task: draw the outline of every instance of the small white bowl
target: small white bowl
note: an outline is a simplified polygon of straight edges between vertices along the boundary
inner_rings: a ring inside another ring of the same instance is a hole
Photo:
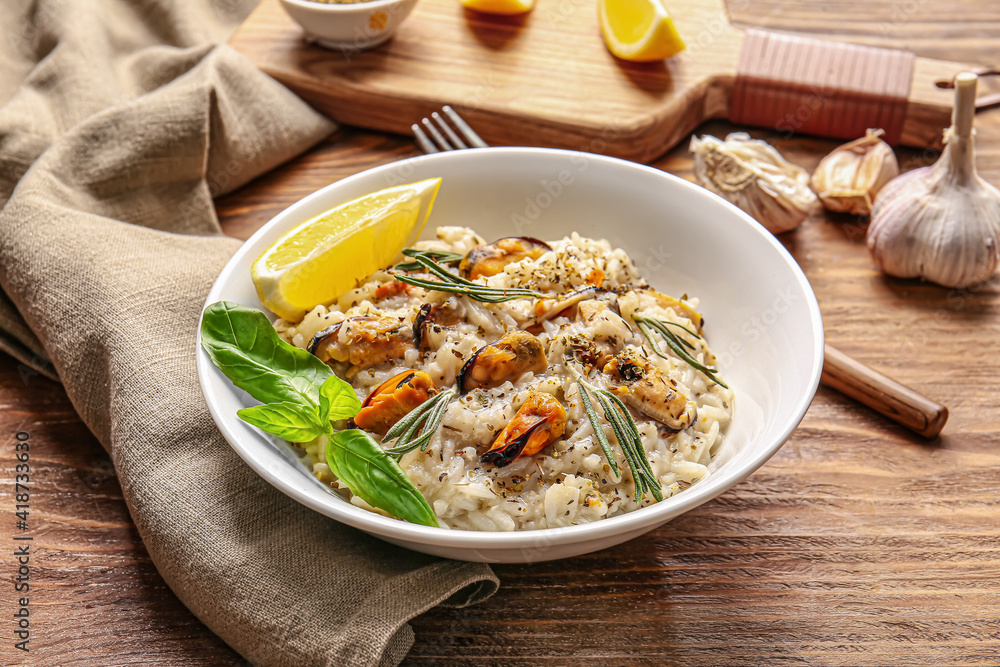
[[[284,9],[304,30],[309,40],[325,47],[343,51],[359,51],[380,45],[391,36],[416,5],[417,0],[376,0],[346,4],[330,4],[301,0],[279,0]]]
[[[209,409],[223,434],[245,461],[274,486],[313,509],[390,542],[427,553],[471,561],[530,562],[575,556],[618,544],[646,532],[726,491],[764,464],[788,438],[805,413],[817,389],[823,361],[823,332],[819,308],[807,279],[782,244],[744,212],[701,187],[647,166],[592,154],[535,148],[486,148],[439,153],[384,165],[336,182],[284,210],[249,239],[224,268],[208,296],[206,305],[224,299],[261,309],[250,276],[250,263],[280,236],[294,226],[337,205],[385,187],[437,176],[444,178],[423,238],[432,238],[437,225],[469,225],[489,240],[512,235],[556,239],[574,232],[607,240],[629,252],[644,276],[661,292],[699,296],[709,342],[718,357],[723,376],[735,392],[735,415],[706,478],[684,491],[653,506],[588,524],[521,532],[479,532],[427,527],[388,518],[353,506],[320,483],[285,444],[239,420],[236,411],[255,403],[220,373],[198,346],[197,361],[199,377]]]

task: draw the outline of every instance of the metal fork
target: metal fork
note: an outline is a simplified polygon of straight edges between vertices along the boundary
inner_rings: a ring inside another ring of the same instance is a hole
[[[418,144],[425,153],[432,153],[462,149],[466,149],[471,147],[484,148],[488,146],[468,124],[449,106],[445,105],[442,109],[445,117],[437,112],[433,112],[430,118],[423,118],[420,124],[413,124],[412,129]],[[448,124],[447,120],[451,121],[454,129]],[[421,123],[426,132],[421,128]]]

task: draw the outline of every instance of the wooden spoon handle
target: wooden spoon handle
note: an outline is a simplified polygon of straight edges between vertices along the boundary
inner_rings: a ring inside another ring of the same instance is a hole
[[[948,418],[948,408],[926,397],[857,361],[830,345],[826,345],[824,366],[821,378],[822,383],[860,402],[896,422],[927,438],[934,438],[939,434]]]

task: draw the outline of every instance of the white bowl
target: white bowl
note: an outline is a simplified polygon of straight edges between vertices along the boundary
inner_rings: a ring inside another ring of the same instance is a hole
[[[309,40],[322,46],[347,52],[363,50],[380,45],[391,36],[416,5],[417,0],[376,0],[346,4],[330,4],[300,0],[279,0],[282,7],[304,30]]]
[[[488,240],[516,234],[554,240],[575,231],[585,236],[605,238],[628,251],[652,286],[666,293],[698,295],[706,321],[706,333],[725,378],[736,393],[734,418],[707,477],[688,489],[653,506],[592,523],[544,530],[497,533],[430,528],[384,517],[352,506],[316,480],[287,445],[238,420],[236,410],[255,403],[217,370],[199,346],[197,362],[199,377],[210,411],[226,438],[251,467],[280,490],[315,510],[388,541],[423,552],[464,560],[495,562],[528,562],[569,557],[605,548],[640,535],[728,490],[766,462],[798,426],[818,386],[823,358],[823,332],[819,308],[805,276],[781,243],[749,216],[703,188],[650,167],[593,154],[533,148],[489,148],[440,153],[381,166],[334,183],[291,206],[260,229],[230,260],[210,292],[206,304],[226,300],[261,308],[249,275],[251,262],[279,236],[297,224],[351,199],[390,186],[441,175],[443,182],[424,235],[432,238],[436,225],[470,225]]]

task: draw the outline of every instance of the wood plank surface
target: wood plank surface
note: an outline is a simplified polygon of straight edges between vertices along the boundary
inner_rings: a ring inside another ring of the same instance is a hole
[[[999,665],[1000,661],[1000,382],[1000,277],[964,292],[882,277],[875,272],[864,246],[865,223],[853,217],[817,214],[782,240],[804,269],[819,298],[829,342],[854,357],[950,407],[952,415],[940,439],[928,443],[831,390],[822,387],[797,432],[765,466],[731,491],[647,535],[610,550],[571,560],[520,566],[496,566],[503,587],[489,602],[466,610],[433,610],[412,622],[418,639],[405,664],[413,666],[572,665]],[[32,652],[27,659],[10,651],[10,620],[4,621],[0,665],[246,665],[184,608],[159,578],[136,534],[108,458],[77,416],[59,386],[2,358],[0,362],[0,455],[3,552],[11,552],[13,437],[19,430],[30,433],[34,468],[31,519],[35,542]],[[738,22],[770,23],[789,29],[829,31],[831,25],[874,43],[895,42],[929,55],[989,64],[1000,51],[1000,10],[993,1],[888,3],[741,1],[729,10]],[[244,239],[277,212],[317,188],[363,169],[417,153],[409,139],[346,129],[300,158],[219,201],[220,217],[227,232]],[[978,117],[979,167],[984,178],[1000,185],[1000,111],[989,111]],[[811,170],[835,142],[756,131],[753,135],[771,140],[789,159]],[[690,158],[680,147],[655,165],[690,179]],[[904,170],[929,164],[934,154],[907,150],[898,154]],[[10,596],[10,557],[0,558],[5,614]],[[717,121],[698,130],[720,135],[737,128]]]

